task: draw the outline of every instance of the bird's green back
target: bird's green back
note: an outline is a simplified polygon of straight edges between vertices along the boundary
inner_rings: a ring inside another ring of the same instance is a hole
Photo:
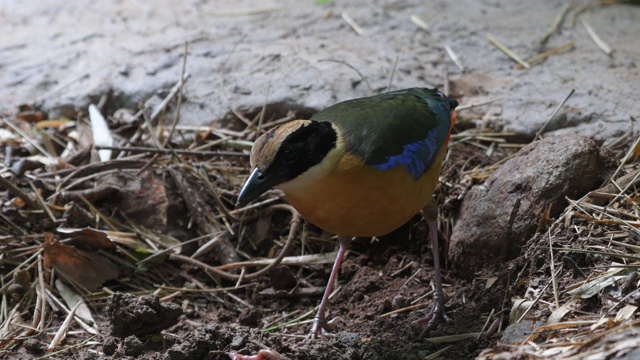
[[[311,120],[332,122],[342,129],[346,151],[364,159],[366,164],[383,169],[404,165],[417,178],[429,168],[435,156],[447,138],[451,124],[450,111],[458,104],[436,90],[421,88],[410,88],[369,97],[350,100],[333,105],[313,116]]]

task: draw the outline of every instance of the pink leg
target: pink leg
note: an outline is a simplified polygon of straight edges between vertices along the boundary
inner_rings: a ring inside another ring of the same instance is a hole
[[[339,269],[345,254],[352,240],[352,237],[338,236],[339,244],[339,249],[324,293],[318,310],[315,316],[311,330],[306,339],[299,343],[298,346],[303,346],[308,341],[315,339],[322,333],[327,333],[328,323],[325,316],[325,311],[328,305],[329,297],[332,292],[333,286],[337,279]]]
[[[421,337],[425,336],[438,324],[440,320],[450,321],[444,311],[444,294],[442,288],[442,280],[438,239],[437,222],[437,206],[435,201],[431,201],[423,210],[423,215],[427,222],[429,227],[429,232],[431,240],[433,257],[434,261],[435,281],[434,305],[425,318],[415,321],[419,324],[427,323],[420,335]]]

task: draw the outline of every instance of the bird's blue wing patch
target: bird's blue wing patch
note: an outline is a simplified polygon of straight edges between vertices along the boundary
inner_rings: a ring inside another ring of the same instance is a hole
[[[371,165],[375,168],[382,170],[386,170],[400,166],[405,166],[408,172],[416,179],[422,176],[432,165],[438,151],[438,127],[429,130],[426,138],[417,142],[408,144],[403,147],[403,151],[399,154],[388,157],[385,163]]]

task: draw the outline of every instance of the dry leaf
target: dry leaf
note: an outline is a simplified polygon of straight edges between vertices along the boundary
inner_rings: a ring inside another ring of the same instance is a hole
[[[44,254],[45,266],[52,267],[67,280],[74,282],[88,290],[92,291],[99,288],[106,281],[115,278],[118,274],[117,267],[108,259],[98,253],[80,250],[72,246],[65,245],[58,242],[51,233],[45,233]]]
[[[68,234],[71,239],[70,244],[77,246],[87,246],[91,248],[98,249],[112,250],[116,248],[115,244],[110,239],[107,231],[102,231],[89,228],[79,229],[72,229],[60,228],[56,230],[60,233]]]
[[[73,288],[67,286],[62,282],[56,279],[55,284],[57,290],[64,300],[68,308],[71,309],[75,307],[80,303],[81,303],[77,308],[76,315],[93,327],[96,323],[87,304],[81,301],[83,300],[82,296],[76,293]]]

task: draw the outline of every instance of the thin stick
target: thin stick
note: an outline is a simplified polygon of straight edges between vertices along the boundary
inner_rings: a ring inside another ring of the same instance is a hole
[[[342,12],[341,15],[342,19],[355,31],[358,35],[363,36],[365,35],[363,30],[346,12]]]
[[[36,197],[37,201],[47,214],[54,223],[58,221],[57,219],[49,207],[45,202],[41,195],[39,194],[37,189],[35,185],[31,179],[27,179],[34,193],[35,198]]]
[[[531,65],[538,62],[543,60],[548,57],[557,53],[561,52],[574,46],[574,42],[572,41],[563,45],[549,50],[534,56],[526,61]],[[521,69],[524,68],[521,64],[517,64],[517,68]]]
[[[598,48],[608,56],[611,56],[612,52],[612,50],[607,43],[606,43],[599,37],[595,31],[587,22],[587,21],[582,18],[580,18],[580,20],[586,29],[588,33],[592,40]]]
[[[530,64],[524,60],[504,45],[494,37],[491,35],[487,34],[486,37],[491,43],[508,56],[512,58],[515,61],[520,64],[525,68],[529,69],[530,68]]]
[[[548,40],[558,29],[561,25],[564,19],[571,8],[572,5],[568,3],[563,7],[557,15],[553,23],[547,30],[540,39],[533,44],[537,47],[542,47]]]
[[[259,136],[263,125],[267,107],[269,93],[270,91],[271,83],[269,82],[267,87],[267,91],[265,92],[265,96],[262,108],[260,114],[258,122],[256,128],[256,136]]]
[[[8,192],[24,201],[26,205],[30,208],[35,209],[41,209],[38,203],[29,197],[26,193],[16,186],[11,182],[4,178],[5,177],[0,176],[0,186],[8,190]]]
[[[229,151],[203,151],[185,150],[173,149],[175,150],[153,148],[147,147],[131,147],[109,146],[97,146],[94,148],[100,149],[125,150],[134,153],[149,153],[170,154],[174,153],[183,155],[206,156],[230,156],[247,157],[251,154]]]
[[[480,331],[478,336],[477,336],[476,340],[479,340],[484,333],[486,328],[489,326],[489,323],[491,319],[495,313],[495,308],[493,308],[487,318]]]
[[[449,45],[444,45],[444,48],[446,52],[451,59],[461,72],[462,72],[466,71],[459,57],[458,56],[452,49]]]
[[[449,73],[448,66],[445,62],[444,67],[444,73],[443,78],[444,76],[443,83],[444,81],[443,90],[445,95],[448,96],[449,96],[450,92],[450,86]]]
[[[246,117],[233,107],[231,103],[228,98],[225,87],[225,77],[226,73],[224,72],[226,65],[228,59],[235,50],[238,45],[243,41],[246,35],[242,35],[239,40],[235,42],[230,52],[226,54],[225,58],[220,66],[220,70],[221,74],[220,79],[220,87],[221,93],[227,105],[234,115],[248,126],[250,125],[250,121]]]
[[[148,112],[146,111],[143,113],[143,117],[150,136],[154,144],[157,148],[162,148],[163,146],[160,142],[156,133],[156,130],[150,119],[150,118],[147,114]]]
[[[56,93],[61,91],[75,83],[89,77],[90,75],[95,73],[97,69],[93,69],[90,71],[73,78],[66,82],[61,84],[46,92],[40,95],[33,99],[33,103],[38,102]]]
[[[287,239],[283,248],[273,262],[262,269],[247,275],[243,275],[245,280],[251,280],[262,276],[270,271],[276,266],[280,264],[282,260],[288,252],[292,244],[301,221],[301,218],[299,214],[294,208],[289,205],[282,204],[271,207],[287,210],[292,213],[292,218],[290,222],[290,227]],[[219,270],[212,266],[192,258],[186,256],[174,254],[169,254],[170,258],[194,265],[200,267],[206,272],[227,279],[237,281],[240,277],[239,275],[227,273],[227,272]]]
[[[50,159],[55,159],[55,157],[53,156],[46,150],[36,142],[28,136],[18,127],[10,121],[8,119],[4,119],[5,124],[9,125],[12,129],[38,150],[39,151]]]
[[[154,110],[149,117],[149,121],[153,122],[160,113],[165,109],[169,102],[176,94],[181,88],[183,83],[186,82],[190,75],[189,73],[185,73],[183,77],[175,84],[167,96],[163,100]],[[147,122],[144,122],[140,127],[136,133],[129,139],[126,141],[126,145],[132,144],[138,140],[142,135],[144,130],[147,126]],[[135,114],[134,118],[137,118],[145,113],[144,109]],[[125,157],[126,152],[124,151],[118,155],[118,159]]]
[[[482,106],[490,104],[502,100],[502,98],[501,97],[482,102],[470,104],[459,106],[456,109],[457,113],[463,110],[468,110],[473,108]]]
[[[547,283],[542,290],[538,295],[525,310],[521,315],[515,322],[516,323],[520,322],[529,312],[533,307],[533,306],[537,304],[542,296],[543,296],[549,285],[548,283]]]
[[[64,335],[68,329],[72,320],[74,319],[75,313],[79,306],[85,302],[82,299],[72,308],[52,340],[47,349],[47,352],[52,352],[60,343]]]
[[[44,330],[46,321],[46,313],[47,307],[46,294],[46,290],[44,278],[44,266],[43,264],[44,260],[42,255],[38,255],[37,259],[38,273],[38,283],[39,289],[38,293],[38,298],[41,302],[38,304],[39,314],[39,319],[36,329],[40,331]],[[35,316],[34,319],[35,322]]]
[[[369,89],[371,93],[373,93],[373,89],[364,75],[356,68],[348,63],[347,63],[343,61],[331,59],[320,59],[322,60],[318,60],[318,62],[335,62],[346,66],[350,68],[356,72],[362,79],[365,83]]]
[[[392,71],[389,80],[388,85],[385,91],[386,92],[390,91],[392,83],[398,60],[398,55],[396,55],[392,69]]]
[[[541,135],[541,134],[551,120],[574,93],[576,89],[572,89],[565,99],[556,107],[552,113],[548,118],[540,129],[536,134],[536,135],[533,140],[534,141],[542,136]]]
[[[419,304],[406,306],[406,307],[390,311],[377,316],[380,318],[388,317],[393,315],[412,310],[416,309],[423,308],[429,305],[429,303],[421,303]]]
[[[177,124],[180,118],[179,116],[182,103],[184,85],[185,81],[180,81],[179,84],[178,98],[173,122],[170,130],[168,135],[163,143],[163,147],[165,147],[171,139],[174,132]],[[181,74],[180,78],[184,80],[186,73],[186,64],[188,53],[188,43],[189,42],[185,41],[184,48],[184,53],[182,66],[181,70]]]
[[[554,297],[556,308],[560,308],[559,301],[558,290],[556,277],[555,274],[555,263],[553,251],[552,242],[551,230],[549,228],[548,233],[549,240],[550,262],[550,267],[552,278],[552,282]]]

